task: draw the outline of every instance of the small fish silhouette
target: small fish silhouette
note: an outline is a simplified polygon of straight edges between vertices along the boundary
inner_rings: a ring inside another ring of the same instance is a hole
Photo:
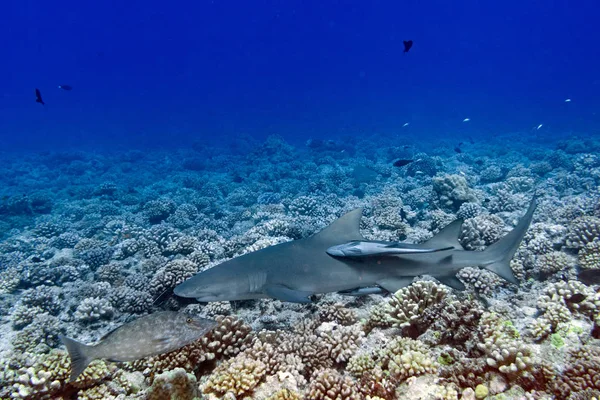
[[[457,146],[457,147],[454,148],[454,151],[457,153],[462,153],[462,149],[461,148]]]
[[[413,162],[415,160],[411,159],[401,159],[394,162],[393,166],[398,167],[402,167],[407,165]]]
[[[404,209],[405,208],[400,208],[400,214],[401,220],[407,220],[407,215]]]
[[[406,53],[411,49],[413,45],[413,41],[411,40],[407,40],[409,41],[403,41],[404,47],[404,51],[402,52]]]
[[[58,88],[66,91],[70,91],[72,90],[72,86],[68,85],[59,85]]]
[[[41,93],[39,89],[37,87],[35,90],[36,100],[36,102],[41,104],[44,105],[45,105],[44,101],[42,99]]]

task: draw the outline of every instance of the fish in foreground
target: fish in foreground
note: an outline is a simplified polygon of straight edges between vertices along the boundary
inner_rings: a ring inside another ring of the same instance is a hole
[[[411,40],[407,40],[409,41],[403,41],[404,49],[404,51],[402,52],[406,53],[411,49],[413,45],[413,41]]]
[[[59,337],[66,347],[71,359],[71,367],[70,382],[74,381],[94,359],[106,359],[110,361],[120,362],[133,361],[146,357],[165,353],[176,350],[198,339],[215,327],[216,321],[195,317],[172,311],[165,311],[151,314],[140,318],[119,327],[109,333],[96,345],[87,345],[61,335]]]
[[[455,220],[430,239],[421,244],[385,244],[381,242],[365,241],[359,231],[362,209],[356,209],[339,218],[320,232],[310,237],[280,244],[249,253],[225,262],[192,277],[175,287],[174,292],[177,296],[196,299],[202,302],[271,298],[289,302],[308,303],[311,295],[332,292],[353,295],[386,291],[394,292],[411,284],[415,277],[426,274],[455,289],[462,290],[466,287],[455,275],[463,267],[481,266],[512,283],[519,284],[509,265],[531,222],[537,204],[534,198],[524,216],[512,231],[483,251],[464,251],[458,240],[463,220]],[[351,257],[337,252],[342,246],[354,251]]]
[[[407,165],[415,161],[412,159],[401,159],[394,162],[393,166],[398,167],[402,167]]]
[[[36,102],[41,104],[44,105],[46,105],[45,104],[42,98],[40,90],[37,87],[35,90],[36,100]]]
[[[70,91],[72,90],[72,86],[68,85],[59,85],[58,88],[66,91]]]
[[[582,282],[587,285],[596,285],[600,284],[600,270],[596,269],[590,269],[586,270],[581,270],[578,274],[578,279]]]

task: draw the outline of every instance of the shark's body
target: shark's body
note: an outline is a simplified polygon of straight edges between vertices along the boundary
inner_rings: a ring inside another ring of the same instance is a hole
[[[176,287],[173,292],[180,297],[196,298],[201,302],[270,298],[294,302],[310,302],[309,295],[338,291],[347,294],[373,293],[380,288],[392,292],[409,285],[416,276],[429,275],[454,288],[462,290],[464,286],[455,276],[462,267],[480,266],[493,272],[512,283],[518,283],[510,268],[509,263],[530,224],[537,201],[533,199],[525,216],[512,231],[482,252],[465,251],[457,240],[463,220],[455,220],[426,243],[413,245],[366,241],[358,231],[363,209],[356,209],[344,215],[320,232],[310,237],[269,247],[232,259],[194,276]]]

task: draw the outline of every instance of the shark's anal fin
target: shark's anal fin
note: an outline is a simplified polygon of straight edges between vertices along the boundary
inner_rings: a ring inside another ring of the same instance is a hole
[[[455,276],[446,276],[442,277],[436,276],[435,278],[441,282],[442,283],[454,289],[462,291],[466,289],[465,285]]]
[[[308,298],[313,294],[312,292],[302,291],[295,290],[283,285],[267,285],[264,290],[267,295],[278,300],[289,302],[302,303],[309,303],[312,301]]]
[[[383,288],[389,292],[394,293],[400,289],[404,287],[409,286],[413,281],[413,277],[396,277],[392,278],[388,278],[377,281],[376,283]]]

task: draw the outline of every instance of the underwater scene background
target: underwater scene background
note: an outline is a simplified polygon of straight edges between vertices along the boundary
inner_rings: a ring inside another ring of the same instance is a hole
[[[411,2],[204,1],[83,3],[26,1],[3,4],[0,106],[0,399],[585,399],[600,398],[600,236],[599,33],[595,27],[600,7],[593,1]],[[172,288],[192,276],[238,256],[315,234],[345,213],[362,206],[361,232],[368,240],[423,243],[455,219],[464,219],[458,239],[465,251],[481,251],[511,231],[535,194],[539,201],[530,228],[510,264],[519,286],[475,265],[457,273],[468,289],[459,292],[424,274],[396,293],[355,297],[334,293],[318,294],[309,305],[269,299],[200,303],[172,295]],[[92,344],[120,326],[165,309],[216,320],[217,326],[202,338],[173,352],[125,363],[96,360],[73,382],[69,382],[70,360],[59,334]],[[404,40],[414,45],[405,53]]]

